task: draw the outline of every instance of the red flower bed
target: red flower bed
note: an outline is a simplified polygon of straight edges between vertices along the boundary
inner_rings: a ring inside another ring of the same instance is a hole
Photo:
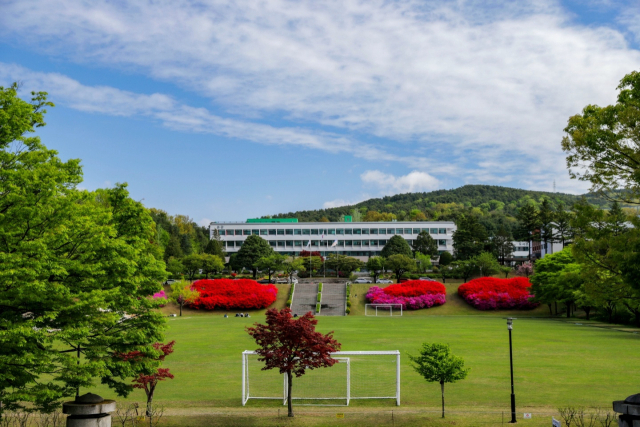
[[[393,284],[385,288],[380,288],[376,286],[372,286],[366,294],[366,298],[370,303],[379,304],[401,304],[404,309],[416,309],[429,308],[435,305],[443,305],[446,301],[446,288],[441,283],[421,280],[413,280],[402,283]]]
[[[217,308],[232,309],[258,309],[265,308],[275,302],[277,294],[277,289],[273,284],[264,285],[260,284],[253,280],[247,279],[206,279],[194,281],[192,289],[198,291],[199,297],[193,302],[188,305],[196,309],[212,310]]]
[[[441,294],[446,295],[446,289],[444,285],[438,282],[421,280],[411,280],[403,283],[393,284],[383,289],[386,295],[410,297],[428,294]]]
[[[528,292],[531,285],[528,278],[524,277],[517,277],[510,279],[504,279],[489,277],[482,277],[471,281],[462,285],[458,288],[458,292],[470,305],[480,310],[513,309],[529,309],[537,307],[539,304],[531,301],[533,295]]]

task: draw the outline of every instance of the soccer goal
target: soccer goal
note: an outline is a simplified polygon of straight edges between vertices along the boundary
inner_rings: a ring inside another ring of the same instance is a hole
[[[383,316],[387,317],[392,316],[402,316],[403,311],[402,304],[365,304],[365,316]]]
[[[292,402],[296,405],[346,406],[354,399],[396,399],[396,405],[400,405],[400,352],[396,351],[341,351],[332,353],[332,357],[338,361],[332,367],[326,368],[311,369],[300,377],[293,377],[292,392]],[[250,399],[266,399],[279,400],[286,405],[287,397],[287,376],[280,374],[278,370],[262,370],[264,363],[258,360],[258,355],[253,351],[243,351],[242,356],[242,403],[244,407]]]

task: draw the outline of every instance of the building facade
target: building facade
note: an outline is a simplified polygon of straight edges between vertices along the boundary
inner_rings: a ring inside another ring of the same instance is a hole
[[[365,261],[371,256],[377,256],[390,238],[395,235],[400,235],[411,245],[421,231],[427,231],[438,244],[438,249],[441,253],[445,251],[453,253],[452,235],[456,228],[454,222],[447,221],[389,222],[310,222],[304,223],[289,219],[264,219],[244,222],[211,222],[210,227],[211,239],[217,229],[228,255],[238,252],[247,236],[258,235],[269,243],[276,252],[286,255],[297,255],[304,250],[320,252],[324,256],[333,253],[352,256]]]

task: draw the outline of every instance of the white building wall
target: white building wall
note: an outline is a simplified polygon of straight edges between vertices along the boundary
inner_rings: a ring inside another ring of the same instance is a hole
[[[421,230],[426,230],[438,243],[438,250],[453,253],[452,235],[456,228],[455,223],[448,221],[417,222],[378,222],[326,223],[322,222],[304,223],[225,223],[211,222],[210,227],[210,234],[213,238],[214,229],[218,231],[228,254],[237,252],[246,238],[253,234],[258,235],[270,243],[276,252],[297,256],[302,250],[319,251],[324,257],[332,252],[356,257],[365,261],[371,256],[379,255],[386,242],[394,235],[400,235],[411,244]],[[337,240],[338,244],[334,247],[330,246]],[[307,248],[308,241],[311,241],[311,247]]]

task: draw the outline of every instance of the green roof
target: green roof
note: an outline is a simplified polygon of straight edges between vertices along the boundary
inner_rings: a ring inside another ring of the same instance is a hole
[[[295,218],[257,218],[253,219],[247,219],[246,223],[297,223],[299,219]]]

